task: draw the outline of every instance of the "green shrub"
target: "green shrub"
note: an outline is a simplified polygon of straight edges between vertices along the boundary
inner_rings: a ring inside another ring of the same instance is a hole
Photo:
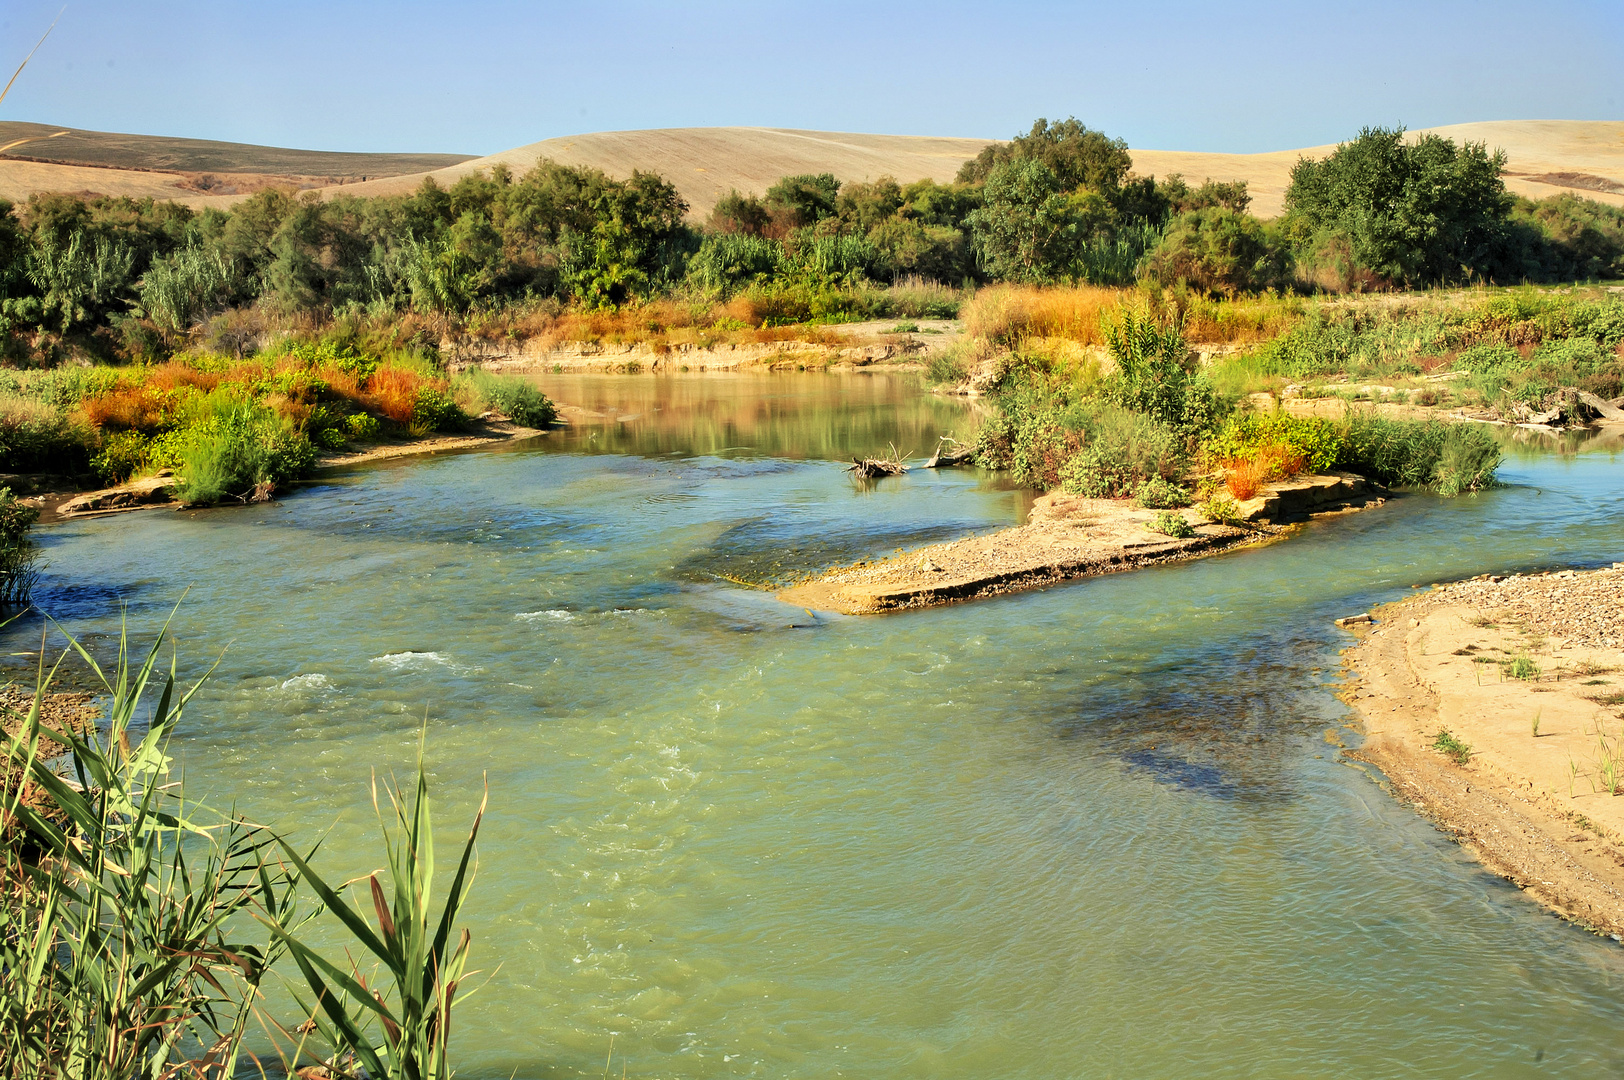
[[[366,440],[376,438],[381,427],[377,418],[365,413],[354,413],[345,418],[344,426],[347,437],[354,440]]]
[[[1146,523],[1145,528],[1174,538],[1186,538],[1194,535],[1194,529],[1187,521],[1182,514],[1174,510],[1163,510],[1151,521]]]
[[[413,404],[411,428],[425,431],[442,431],[459,429],[467,423],[467,417],[446,392],[426,386],[420,389]]]
[[[1166,284],[1183,281],[1204,293],[1229,293],[1259,291],[1277,284],[1284,275],[1284,255],[1270,246],[1263,224],[1257,218],[1227,208],[1214,206],[1182,213],[1172,220],[1147,262],[1147,273]]]
[[[1538,348],[1530,359],[1534,365],[1563,372],[1571,372],[1573,376],[1578,377],[1595,374],[1615,361],[1617,357],[1605,352],[1597,342],[1589,338],[1573,337],[1546,342]]]
[[[521,378],[497,375],[477,370],[470,375],[475,395],[482,406],[506,416],[515,423],[531,428],[544,429],[550,426],[557,417],[557,409],[553,402],[531,383]]]
[[[1118,369],[1104,384],[1102,396],[1123,408],[1144,413],[1173,428],[1191,433],[1207,430],[1218,419],[1218,400],[1209,380],[1197,371],[1181,328],[1161,326],[1148,314],[1123,311],[1115,320],[1102,322],[1102,329]]]
[[[1241,520],[1238,504],[1233,497],[1222,493],[1216,493],[1203,500],[1196,508],[1209,522],[1232,526],[1240,524]]]
[[[0,487],[0,606],[18,606],[27,604],[40,573],[41,565],[37,546],[29,534],[30,527],[38,520],[40,510],[17,499],[8,487]]]
[[[1152,509],[1171,509],[1189,505],[1191,498],[1189,490],[1157,476],[1146,480],[1139,485],[1134,499],[1139,506]]]
[[[1064,491],[1092,498],[1117,498],[1136,494],[1149,480],[1172,481],[1182,474],[1185,463],[1180,440],[1172,430],[1143,414],[1105,408],[1093,414],[1082,449],[1069,457],[1060,467],[1058,478]]]
[[[1527,363],[1518,351],[1503,343],[1493,342],[1470,347],[1461,351],[1453,365],[1455,370],[1468,372],[1474,375],[1496,375],[1525,368]]]
[[[278,487],[308,474],[315,463],[315,450],[310,441],[266,408],[246,403],[191,428],[179,449],[177,491],[183,502],[192,505],[212,505],[230,497],[246,501],[267,497]]]
[[[91,468],[102,482],[108,485],[118,485],[149,466],[149,438],[138,431],[119,431],[105,434],[101,450],[91,459]]]
[[[1318,473],[1333,468],[1342,454],[1343,434],[1338,424],[1323,418],[1295,417],[1281,410],[1268,413],[1236,413],[1206,445],[1210,455],[1221,460],[1228,459],[1251,460],[1259,448],[1272,445],[1284,445],[1301,454],[1310,471]]]

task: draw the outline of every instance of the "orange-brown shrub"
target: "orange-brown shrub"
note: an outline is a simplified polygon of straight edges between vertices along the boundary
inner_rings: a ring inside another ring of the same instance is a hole
[[[166,402],[164,397],[147,387],[123,385],[113,390],[85,399],[81,404],[81,409],[87,421],[95,427],[128,430],[149,430],[161,425]]]
[[[205,392],[214,390],[222,380],[220,374],[202,371],[176,359],[146,369],[141,380],[143,386],[156,392],[171,391],[185,387],[193,387]]]
[[[1271,443],[1260,446],[1249,458],[1228,458],[1223,463],[1227,472],[1226,485],[1232,496],[1239,500],[1250,499],[1256,495],[1263,484],[1287,479],[1303,472],[1307,464],[1306,457],[1299,451],[1282,443]]]
[[[1244,501],[1256,496],[1263,482],[1263,469],[1256,461],[1233,461],[1227,466],[1226,487],[1235,500]]]
[[[416,373],[402,368],[386,366],[375,370],[367,381],[362,401],[370,410],[398,423],[407,424],[411,422],[419,391],[427,381]]]

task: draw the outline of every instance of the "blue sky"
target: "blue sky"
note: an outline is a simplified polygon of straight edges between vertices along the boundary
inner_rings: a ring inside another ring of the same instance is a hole
[[[148,3],[137,0],[68,0],[60,23],[0,109],[0,117],[80,127],[328,149],[488,153],[549,137],[589,131],[681,126],[754,125],[894,133],[1008,137],[1039,116],[1077,118],[1142,148],[1253,152],[1335,142],[1367,124],[1425,126],[1494,118],[1624,119],[1624,2],[1254,3],[882,3],[569,3],[265,2]],[[7,0],[0,8],[0,56],[8,74],[61,8],[61,1]]]

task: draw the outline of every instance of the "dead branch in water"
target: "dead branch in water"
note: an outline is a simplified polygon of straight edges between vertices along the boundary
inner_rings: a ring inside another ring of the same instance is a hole
[[[970,462],[974,454],[974,449],[948,436],[941,436],[935,453],[922,467],[933,468],[955,466]]]
[[[900,475],[909,471],[904,463],[905,456],[898,455],[895,446],[890,444],[891,456],[888,458],[876,458],[858,459],[854,457],[854,464],[846,469],[862,479],[872,479],[882,477]]]

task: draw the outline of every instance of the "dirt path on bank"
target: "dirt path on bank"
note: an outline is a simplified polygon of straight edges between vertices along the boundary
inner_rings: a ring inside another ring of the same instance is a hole
[[[1559,915],[1601,933],[1624,939],[1624,797],[1624,739],[1624,567],[1607,570],[1475,579],[1446,586],[1373,612],[1377,621],[1344,656],[1354,674],[1343,696],[1362,715],[1367,741],[1350,755],[1382,770],[1393,794],[1438,824],[1486,865]],[[1470,750],[1461,762],[1433,747],[1444,730]]]

